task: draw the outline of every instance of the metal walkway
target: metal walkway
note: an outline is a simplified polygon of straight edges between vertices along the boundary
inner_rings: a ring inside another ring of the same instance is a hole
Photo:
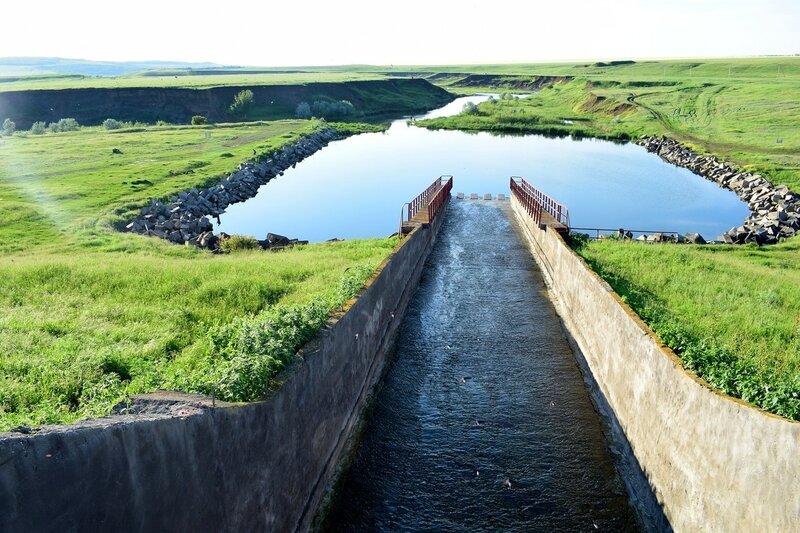
[[[382,387],[378,392],[359,447],[325,525],[328,531],[623,531],[638,529],[622,484],[614,470],[608,448],[579,371],[532,258],[508,221],[509,202],[452,200],[441,233],[400,330],[396,351]]]

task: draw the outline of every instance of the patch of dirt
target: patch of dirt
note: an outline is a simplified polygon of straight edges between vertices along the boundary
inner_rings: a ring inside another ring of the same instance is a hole
[[[603,104],[607,97],[599,96],[594,93],[590,92],[587,97],[583,104],[579,105],[579,110],[584,112],[595,111]]]

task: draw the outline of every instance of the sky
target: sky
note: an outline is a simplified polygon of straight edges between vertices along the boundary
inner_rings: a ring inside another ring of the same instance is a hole
[[[329,1],[307,0],[270,1],[140,0],[125,2],[101,0],[1,0],[0,57],[39,56],[114,61],[164,60],[258,66],[369,64],[389,65],[528,62],[559,60],[739,56],[800,53],[800,3],[796,0],[563,0],[551,1],[353,0]]]

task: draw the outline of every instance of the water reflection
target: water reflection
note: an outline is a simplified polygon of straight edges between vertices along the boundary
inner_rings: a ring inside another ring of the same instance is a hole
[[[455,191],[483,193],[508,193],[508,176],[519,174],[570,208],[571,220],[575,227],[620,227],[701,233],[711,239],[741,222],[747,214],[746,205],[733,194],[683,169],[667,164],[638,146],[591,139],[550,138],[539,135],[512,136],[452,131],[431,131],[412,125],[406,119],[394,121],[385,133],[365,134],[335,142],[261,188],[257,197],[229,208],[216,230],[262,237],[269,231],[318,242],[332,238],[359,238],[391,235],[397,229],[402,204],[415,196],[440,174],[455,175]],[[475,95],[461,98],[424,116],[435,117],[458,113],[466,102],[484,101],[489,95]]]

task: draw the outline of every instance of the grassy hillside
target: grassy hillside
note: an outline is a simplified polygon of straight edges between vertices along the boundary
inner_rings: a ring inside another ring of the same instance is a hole
[[[152,123],[160,121],[187,125],[195,115],[203,115],[211,123],[295,118],[298,105],[302,102],[309,104],[320,103],[349,102],[347,113],[343,115],[317,114],[326,118],[354,121],[371,118],[412,114],[438,107],[451,101],[453,97],[450,93],[421,79],[383,79],[373,80],[305,83],[301,84],[228,85],[205,88],[149,87],[95,88],[67,88],[51,90],[0,91],[0,121],[8,117],[15,122],[18,129],[28,129],[36,121],[53,122],[69,117],[85,125],[98,125],[108,118],[126,121]],[[252,92],[252,104],[242,112],[234,111],[231,107],[237,95],[244,91]]]
[[[336,83],[348,81],[380,80],[387,77],[380,73],[332,72],[288,72],[282,71],[234,70],[221,71],[220,70],[194,70],[152,71],[113,77],[86,76],[69,74],[59,75],[14,75],[0,76],[0,92],[9,91],[32,90],[98,88],[184,88],[201,89],[230,86],[289,85],[312,83]]]
[[[559,82],[530,98],[498,101],[480,106],[478,114],[419,122],[432,128],[572,134],[624,139],[637,137],[642,134],[660,134],[676,138],[702,153],[710,153],[732,161],[744,168],[762,173],[774,182],[788,185],[795,191],[800,190],[800,133],[796,127],[800,120],[800,100],[791,96],[800,94],[800,57],[720,60],[654,61],[603,67],[592,64],[580,65],[506,66],[483,70],[521,76],[548,75],[573,76],[568,80]],[[447,78],[449,85],[456,91],[459,77]]]
[[[18,136],[0,139],[0,284],[0,431],[16,426],[69,421],[108,413],[113,405],[129,394],[163,388],[208,393],[214,388],[221,399],[250,400],[260,397],[276,373],[290,363],[297,348],[315,333],[333,308],[342,304],[396,244],[393,238],[312,245],[275,253],[257,251],[219,255],[113,230],[112,224],[124,219],[152,197],[165,197],[190,187],[199,187],[236,168],[240,161],[292,141],[320,124],[314,120],[207,127],[154,127],[112,131],[88,127],[72,133]]]

